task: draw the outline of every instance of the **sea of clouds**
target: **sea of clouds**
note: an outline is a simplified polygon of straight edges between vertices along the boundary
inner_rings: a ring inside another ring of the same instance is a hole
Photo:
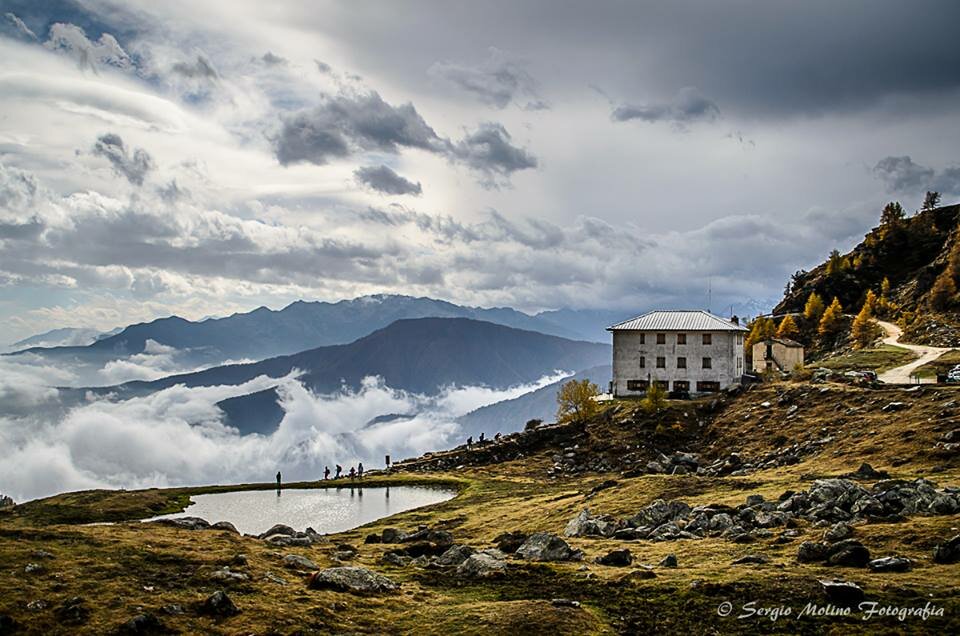
[[[57,386],[73,386],[78,377],[67,367],[46,364],[34,355],[0,358],[0,492],[20,502],[61,492],[93,488],[138,488],[272,480],[279,469],[288,481],[320,478],[324,466],[350,466],[362,461],[368,469],[382,467],[386,454],[395,460],[462,443],[456,418],[481,406],[517,397],[563,378],[565,373],[545,377],[534,383],[497,391],[484,387],[451,387],[432,397],[389,388],[377,377],[368,377],[358,389],[346,389],[330,394],[315,394],[299,383],[296,372],[280,380],[278,391],[285,415],[277,430],[269,435],[244,435],[224,424],[217,402],[277,385],[276,378],[259,377],[239,386],[186,387],[177,385],[144,397],[121,400],[89,395],[81,404],[67,404]],[[151,355],[160,356],[165,372],[172,352],[156,348]],[[135,364],[155,368],[155,360],[139,359]],[[396,418],[376,418],[387,415],[404,415]]]

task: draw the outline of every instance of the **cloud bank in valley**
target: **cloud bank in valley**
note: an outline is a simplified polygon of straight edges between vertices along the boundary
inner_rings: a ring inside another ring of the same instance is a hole
[[[437,396],[427,397],[391,389],[376,378],[367,378],[360,389],[318,396],[305,389],[292,374],[279,383],[280,402],[286,414],[277,430],[269,435],[241,435],[224,424],[216,402],[277,385],[276,379],[261,377],[242,385],[188,388],[179,385],[145,397],[115,402],[105,397],[67,408],[49,382],[71,383],[71,372],[35,365],[35,361],[17,362],[4,361],[0,363],[0,445],[5,455],[0,465],[0,492],[21,501],[71,490],[94,488],[128,488],[269,480],[278,469],[290,480],[320,478],[324,466],[350,465],[362,460],[368,468],[381,467],[386,453],[396,460],[461,443],[455,418],[481,406],[520,395],[560,379],[564,374],[544,378],[536,383],[500,391],[479,387],[452,387]],[[404,416],[376,421],[382,415]]]

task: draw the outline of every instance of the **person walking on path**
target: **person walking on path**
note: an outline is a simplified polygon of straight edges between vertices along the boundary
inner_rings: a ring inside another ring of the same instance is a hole
[[[357,474],[358,478],[361,479],[363,478],[364,468],[362,463],[361,461],[358,465]]]
[[[281,473],[279,470],[276,475],[277,491],[281,490]]]
[[[328,480],[330,474],[330,470],[328,466],[325,466],[324,470],[324,474],[323,478],[324,480]]]
[[[335,464],[335,476],[334,478],[335,480],[340,478],[342,473],[342,468],[339,464]]]

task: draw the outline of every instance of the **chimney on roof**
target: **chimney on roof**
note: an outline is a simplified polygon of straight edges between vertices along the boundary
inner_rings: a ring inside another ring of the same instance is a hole
[[[733,315],[730,320],[733,324],[738,325],[740,324],[739,317],[735,315]]]

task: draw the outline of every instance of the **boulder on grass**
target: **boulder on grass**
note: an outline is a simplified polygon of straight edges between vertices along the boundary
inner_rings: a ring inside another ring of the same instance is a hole
[[[584,557],[582,551],[573,549],[559,536],[543,532],[532,534],[517,551],[517,555],[528,560],[539,561],[567,561],[580,560]]]
[[[503,577],[507,571],[507,563],[501,558],[502,554],[498,555],[498,551],[491,550],[474,553],[467,558],[456,568],[457,575],[465,578],[478,579],[490,579]]]
[[[326,589],[357,594],[372,594],[392,592],[398,588],[396,583],[384,576],[363,567],[334,567],[313,572],[308,581],[308,589]]]

